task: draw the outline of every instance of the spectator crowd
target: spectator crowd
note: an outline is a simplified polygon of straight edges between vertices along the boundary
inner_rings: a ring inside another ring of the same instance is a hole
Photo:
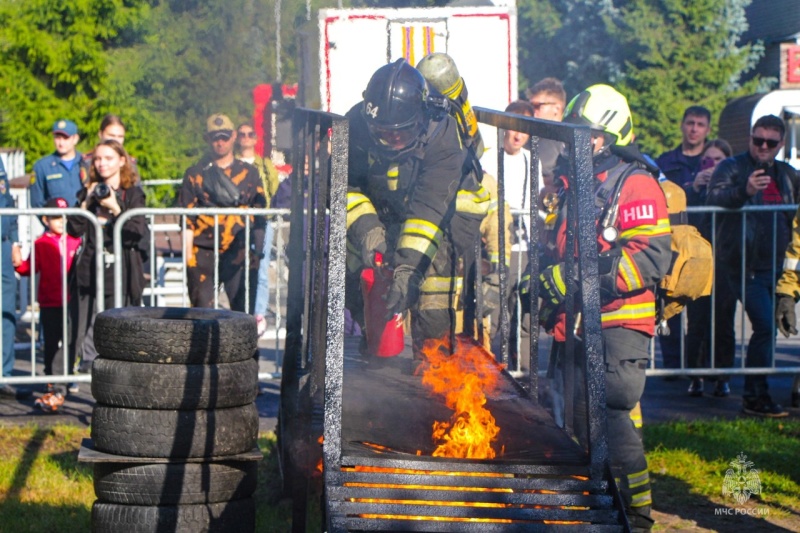
[[[146,206],[146,196],[136,159],[125,150],[126,127],[120,117],[111,114],[102,118],[93,148],[85,154],[77,150],[81,137],[76,123],[64,117],[52,125],[54,152],[35,162],[28,190],[29,207],[50,210],[39,218],[45,229],[32,245],[30,257],[22,258],[16,216],[2,216],[3,377],[13,374],[17,289],[15,274],[40,277],[37,296],[45,375],[59,375],[65,372],[62,350],[68,351],[66,372],[88,372],[94,357],[93,324],[98,294],[94,265],[98,253],[103,257],[104,307],[114,306],[114,260],[122,263],[124,305],[141,305],[150,237],[145,217],[128,218],[122,230],[122,257],[112,257],[114,223],[125,211]],[[689,302],[684,314],[671,317],[658,340],[664,369],[732,368],[736,351],[734,313],[739,300],[753,328],[745,359],[745,367],[771,367],[774,354],[776,288],[782,299],[782,333],[793,334],[793,304],[800,296],[791,273],[799,269],[796,258],[783,256],[799,232],[790,212],[728,211],[714,214],[691,213],[688,220],[715,247],[715,294]],[[653,173],[682,187],[688,206],[714,206],[735,210],[750,206],[789,206],[800,202],[800,181],[795,169],[775,157],[784,145],[787,130],[781,118],[770,115],[758,118],[751,129],[748,149],[736,155],[724,139],[709,139],[713,117],[706,107],[691,104],[675,126],[681,133],[680,145],[656,157]],[[232,214],[187,216],[183,238],[188,294],[192,306],[217,307],[222,287],[231,309],[254,314],[261,334],[265,331],[270,287],[269,265],[275,225],[265,217]],[[286,207],[287,182],[269,158],[256,153],[257,133],[251,121],[241,121],[238,127],[224,114],[214,114],[207,118],[203,134],[207,153],[184,173],[176,206],[187,208]],[[538,145],[539,168],[531,172],[528,134],[505,130],[502,145],[490,148],[483,158],[484,184],[497,204],[497,150],[503,153],[505,204],[512,209],[530,210],[529,182],[539,183],[538,213],[545,228],[555,225],[554,206],[560,190],[559,158],[564,148],[561,143],[543,139]],[[567,95],[558,79],[546,78],[526,91],[525,97],[508,105],[506,112],[558,122],[569,112]],[[767,375],[747,374],[744,385],[743,412],[770,417],[786,416],[786,411],[770,397]],[[513,267],[512,280],[526,269],[528,243],[536,247],[542,236],[532,233],[533,222],[523,214],[507,229],[511,244],[505,262]],[[496,273],[500,260],[496,249],[488,251],[493,268],[484,281],[484,295],[496,326],[501,305],[515,316],[523,312],[518,286],[500,296]],[[691,396],[711,395],[722,398],[731,395],[728,375],[711,375],[691,378],[687,393]],[[51,384],[36,404],[46,411],[58,411],[68,393],[78,391],[77,383]],[[520,338],[512,331],[515,358],[527,351],[527,321],[519,320]],[[14,207],[8,178],[0,165],[0,207]],[[98,242],[89,217],[57,213],[63,208],[77,208],[96,218],[102,229],[102,242]],[[17,398],[26,393],[6,384],[0,387],[0,396]],[[793,384],[792,406],[800,407],[800,382]],[[490,330],[495,342],[499,332],[495,326]]]

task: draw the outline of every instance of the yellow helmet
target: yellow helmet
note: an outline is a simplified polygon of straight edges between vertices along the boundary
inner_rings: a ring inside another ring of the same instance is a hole
[[[568,123],[585,125],[613,136],[617,146],[628,146],[633,140],[632,116],[626,98],[611,86],[603,84],[596,84],[586,89],[572,99],[565,109],[563,121]]]

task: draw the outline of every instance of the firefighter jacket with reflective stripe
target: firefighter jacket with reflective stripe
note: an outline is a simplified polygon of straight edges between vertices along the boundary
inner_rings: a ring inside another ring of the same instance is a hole
[[[349,180],[347,226],[349,246],[359,248],[370,230],[381,225],[385,227],[390,259],[392,266],[408,265],[425,274],[434,257],[444,234],[456,215],[480,221],[489,209],[490,197],[481,185],[477,172],[468,159],[468,152],[461,143],[456,122],[450,115],[431,120],[414,148],[398,156],[388,157],[371,137],[360,111],[363,104],[358,104],[346,114],[350,121]]]
[[[799,207],[793,219],[792,226],[792,238],[790,243],[786,249],[783,265],[783,272],[776,286],[776,293],[793,297],[795,301],[800,300],[800,209]]]
[[[617,231],[617,240],[611,243],[604,239],[598,222],[599,279],[601,290],[601,319],[603,328],[621,327],[642,332],[650,336],[654,335],[656,311],[655,287],[668,271],[671,260],[671,235],[668,212],[664,195],[656,179],[642,169],[637,169],[625,179],[618,196],[618,214],[613,225]],[[567,223],[564,215],[566,208],[562,210],[554,230],[547,232],[546,253],[550,252],[549,264],[561,262],[565,256]],[[615,167],[596,175],[596,191],[603,190],[602,183],[611,175],[620,176],[629,163],[620,162]],[[565,340],[566,314],[561,310],[552,335],[559,341]],[[596,213],[601,218],[605,210]]]

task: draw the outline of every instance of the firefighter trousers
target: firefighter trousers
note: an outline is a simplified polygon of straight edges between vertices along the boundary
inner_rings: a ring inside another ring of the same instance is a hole
[[[632,531],[646,531],[652,527],[653,522],[649,515],[652,501],[648,469],[641,437],[631,417],[631,412],[637,405],[643,393],[646,379],[645,371],[648,358],[650,338],[641,332],[620,328],[603,329],[604,352],[606,367],[605,374],[608,442],[609,446],[609,462],[623,499]]]
[[[603,341],[605,368],[607,435],[610,467],[622,497],[628,519],[633,531],[649,531],[654,523],[650,516],[652,501],[649,474],[641,435],[630,415],[636,409],[643,393],[646,379],[645,370],[648,362],[650,337],[640,332],[619,327],[603,329]],[[576,361],[574,427],[583,442],[587,424],[583,372],[584,365]],[[559,349],[563,350],[563,344],[559,343]],[[554,384],[554,388],[559,389],[558,384]]]
[[[217,282],[224,287],[231,310],[243,312],[252,312],[254,308],[256,289],[258,264],[254,261],[250,261],[249,288],[245,284],[245,266],[246,259],[244,247],[233,247],[219,254]],[[215,295],[220,287],[215,284],[215,254],[213,250],[202,248],[195,248],[196,265],[187,268],[187,281],[189,298],[193,307],[213,308]]]

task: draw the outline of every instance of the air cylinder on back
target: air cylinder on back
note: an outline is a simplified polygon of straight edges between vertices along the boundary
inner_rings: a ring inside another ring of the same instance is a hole
[[[438,52],[427,55],[417,64],[417,68],[429,84],[453,102],[459,111],[457,117],[461,134],[465,144],[474,148],[477,157],[481,156],[485,150],[475,114],[468,100],[468,90],[463,79],[460,75],[454,60],[447,54]]]

